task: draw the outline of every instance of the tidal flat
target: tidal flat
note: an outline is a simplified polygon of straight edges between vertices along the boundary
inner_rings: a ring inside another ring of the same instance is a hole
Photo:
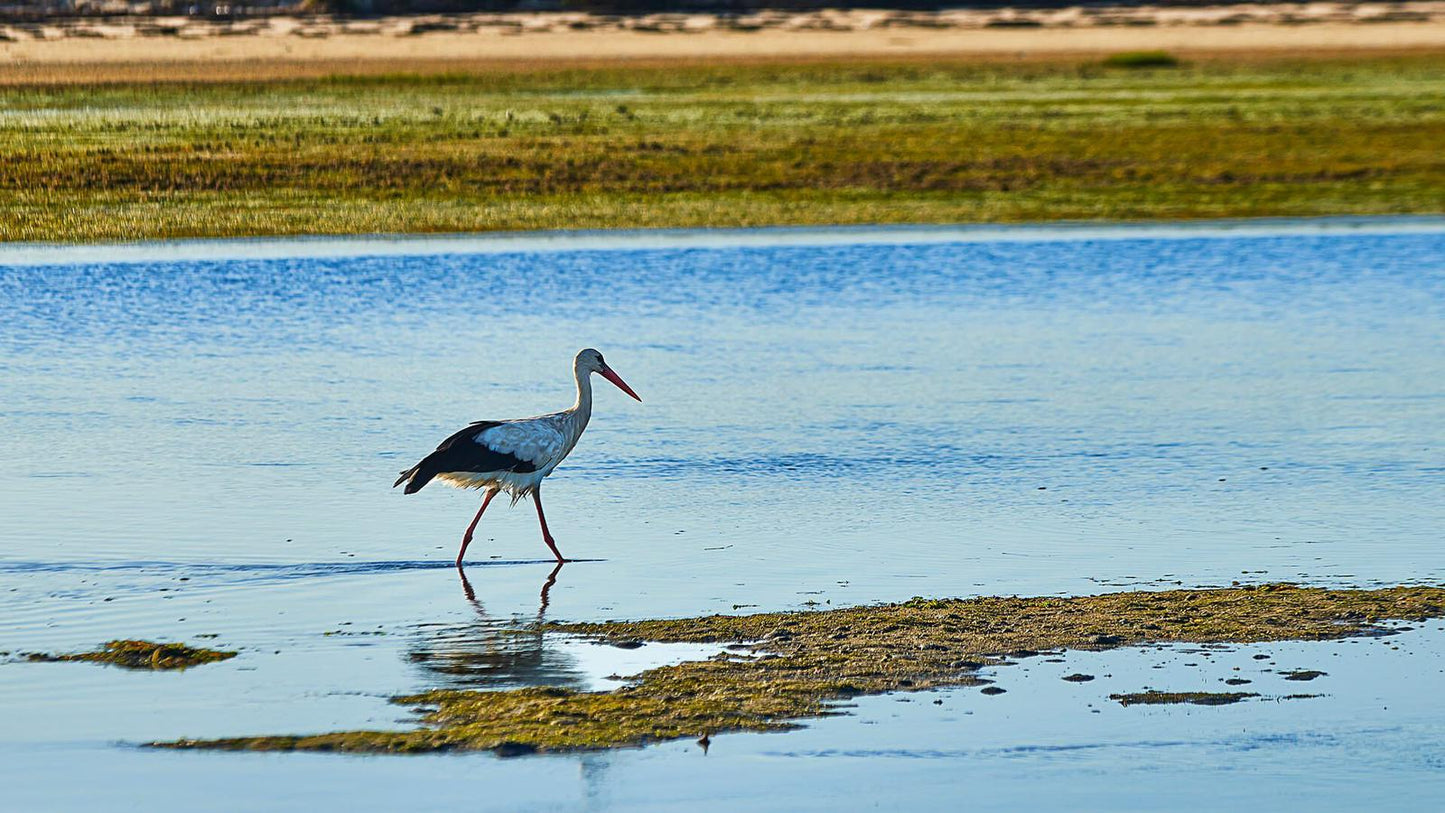
[[[156,747],[276,751],[416,752],[489,749],[506,755],[632,746],[689,736],[704,741],[719,732],[788,730],[800,719],[838,713],[835,702],[863,695],[980,684],[976,670],[1048,650],[1101,648],[1163,642],[1207,644],[1332,639],[1379,632],[1378,621],[1426,620],[1445,614],[1445,588],[1401,587],[1375,591],[1309,589],[1283,583],[1224,589],[1121,593],[1075,598],[916,599],[900,604],[810,612],[652,621],[547,625],[552,631],[580,633],[615,642],[756,643],[713,658],[652,669],[612,692],[584,692],[549,686],[503,691],[441,690],[393,698],[393,702],[422,709],[424,727],[409,731],[353,731],[297,736],[261,736],[151,743]],[[1126,706],[1141,703],[1229,704],[1258,693],[1153,692],[1110,696]]]
[[[1262,53],[1144,60],[1060,56],[1015,62],[961,57],[703,61],[680,59],[638,63],[474,65],[454,73],[277,77],[263,81],[165,80],[163,64],[151,81],[48,83],[42,73],[6,87],[0,121],[0,241],[87,241],[276,235],[850,224],[952,223],[1440,213],[1445,195],[1445,168],[1438,145],[1445,141],[1445,57],[1437,52],[1360,55]]]

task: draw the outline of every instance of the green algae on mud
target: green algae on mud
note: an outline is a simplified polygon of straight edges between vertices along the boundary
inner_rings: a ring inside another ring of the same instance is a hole
[[[904,603],[819,611],[625,622],[546,624],[543,631],[586,635],[600,640],[747,644],[743,651],[650,670],[614,692],[584,692],[547,687],[500,691],[443,690],[393,698],[422,712],[420,728],[401,731],[355,731],[293,736],[263,736],[151,743],[153,747],[240,750],[290,750],[398,753],[455,750],[492,750],[504,754],[610,748],[731,731],[779,731],[797,727],[800,719],[839,713],[835,702],[860,695],[980,684],[976,669],[1049,649],[1102,649],[1153,642],[1233,643],[1333,639],[1375,632],[1381,620],[1419,620],[1445,615],[1445,588],[1399,587],[1376,590],[1332,590],[1281,584],[1230,588],[1121,593],[1081,597],[914,599]]]
[[[197,665],[225,660],[235,657],[237,652],[192,647],[179,643],[158,643],[142,640],[113,640],[104,644],[100,650],[88,652],[55,654],[31,653],[26,656],[29,661],[41,662],[86,661],[104,663],[130,669],[170,670],[185,669]]]

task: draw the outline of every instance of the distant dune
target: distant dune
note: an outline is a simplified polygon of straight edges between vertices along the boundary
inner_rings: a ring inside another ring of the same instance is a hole
[[[478,63],[529,64],[578,60],[733,59],[964,56],[1013,59],[1153,49],[1192,54],[1296,51],[1325,52],[1445,49],[1445,2],[1414,2],[1406,4],[1339,3],[964,9],[930,12],[871,10],[771,11],[745,15],[689,14],[596,15],[583,13],[484,13],[357,18],[322,15],[231,19],[176,17],[70,19],[0,25],[0,82],[143,78],[166,66],[188,78],[268,77],[336,72],[441,71]]]

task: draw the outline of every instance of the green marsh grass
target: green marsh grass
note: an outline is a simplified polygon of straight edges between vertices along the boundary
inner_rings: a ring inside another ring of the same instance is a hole
[[[186,237],[587,228],[1158,219],[1441,212],[1445,201],[1445,54],[1402,57],[1199,61],[1166,70],[1114,71],[1097,63],[846,62],[623,66],[236,82],[8,86],[0,92],[0,240],[91,241]]]
[[[1167,68],[1178,67],[1181,63],[1179,59],[1170,53],[1162,51],[1130,51],[1111,55],[1103,60],[1103,64],[1107,67],[1136,69],[1143,68]]]

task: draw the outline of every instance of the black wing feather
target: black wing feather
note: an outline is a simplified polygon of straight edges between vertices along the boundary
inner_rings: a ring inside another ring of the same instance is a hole
[[[406,483],[405,494],[412,494],[419,490],[439,474],[446,472],[483,472],[506,471],[526,474],[536,470],[536,464],[511,454],[494,450],[476,441],[476,436],[487,429],[500,425],[498,421],[478,421],[446,438],[435,450],[410,469],[403,471],[393,487]]]

